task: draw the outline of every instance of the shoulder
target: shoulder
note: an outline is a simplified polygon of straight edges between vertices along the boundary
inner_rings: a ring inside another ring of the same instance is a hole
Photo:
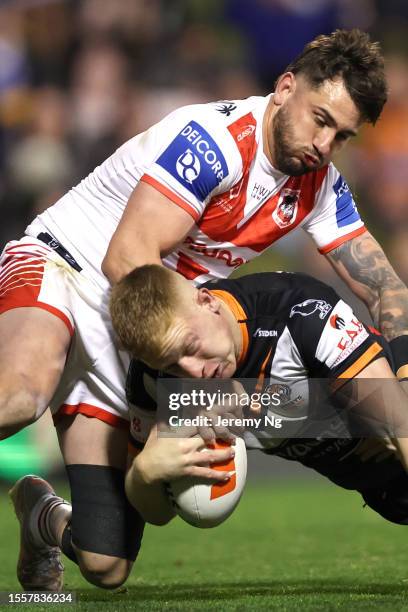
[[[205,285],[207,288],[227,291],[236,297],[248,314],[255,310],[260,314],[272,314],[283,319],[292,320],[292,324],[296,326],[298,319],[294,315],[305,316],[310,312],[315,311],[321,314],[327,310],[329,306],[335,304],[339,299],[337,293],[328,285],[306,274],[285,272],[263,272],[244,276],[234,279],[222,279],[210,282]]]

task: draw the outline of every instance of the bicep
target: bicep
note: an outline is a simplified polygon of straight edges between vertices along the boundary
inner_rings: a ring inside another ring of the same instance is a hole
[[[397,379],[394,375],[386,359],[382,358],[375,361],[368,366],[359,375],[360,380],[358,384],[363,382],[367,385],[371,382],[371,393],[369,397],[369,406],[370,410],[376,419],[381,418],[384,424],[383,431],[383,438],[391,438],[397,450],[399,457],[405,469],[408,470],[408,399],[406,394]],[[377,383],[373,389],[373,382]]]
[[[382,357],[367,365],[361,372],[354,377],[352,384],[354,389],[353,398],[353,418],[357,420],[364,429],[359,433],[367,437],[371,436],[385,438],[390,438],[406,436],[408,432],[407,426],[408,420],[408,399],[391,369],[387,360]]]
[[[398,382],[386,358],[382,357],[376,359],[370,363],[353,378],[357,379],[392,379],[398,384]]]
[[[117,282],[125,275],[136,267],[151,263],[161,263],[161,257],[174,249],[184,238],[195,223],[192,215],[163,194],[150,185],[144,182],[140,182],[132,193],[125,210],[111,241],[103,263],[103,271],[111,282]]]

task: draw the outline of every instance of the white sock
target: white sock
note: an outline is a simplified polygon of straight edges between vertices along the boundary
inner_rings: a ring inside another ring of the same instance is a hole
[[[34,537],[37,533],[41,541],[42,545],[46,544],[52,546],[60,546],[59,537],[63,530],[67,522],[71,518],[72,510],[71,504],[60,497],[56,496],[50,496],[40,507],[35,518],[33,510],[33,522],[36,521],[37,529],[32,529],[33,538],[37,544],[41,543]]]

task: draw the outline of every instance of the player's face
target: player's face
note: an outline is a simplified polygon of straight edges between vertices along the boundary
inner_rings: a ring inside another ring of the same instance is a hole
[[[342,80],[326,81],[317,89],[313,89],[304,77],[295,77],[289,73],[281,78],[277,90],[277,104],[271,107],[274,113],[271,120],[271,127],[267,136],[272,164],[283,173],[293,176],[298,176],[322,167],[331,161],[332,157],[356,134],[362,122],[358,110],[347,91]]]
[[[162,346],[162,352],[155,363],[148,363],[153,367],[179,377],[198,378],[230,378],[234,373],[237,367],[237,361],[240,350],[240,332],[238,327],[239,336],[231,326],[228,313],[223,312],[223,308],[218,301],[205,289],[199,290],[204,293],[204,300],[175,315],[173,324],[166,333]]]

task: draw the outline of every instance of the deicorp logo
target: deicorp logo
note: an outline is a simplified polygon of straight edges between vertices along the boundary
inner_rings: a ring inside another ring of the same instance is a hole
[[[228,168],[224,157],[219,147],[207,131],[195,121],[191,121],[181,131],[157,160],[157,164],[171,174],[174,178],[199,199],[203,201],[209,194],[228,174]]]

